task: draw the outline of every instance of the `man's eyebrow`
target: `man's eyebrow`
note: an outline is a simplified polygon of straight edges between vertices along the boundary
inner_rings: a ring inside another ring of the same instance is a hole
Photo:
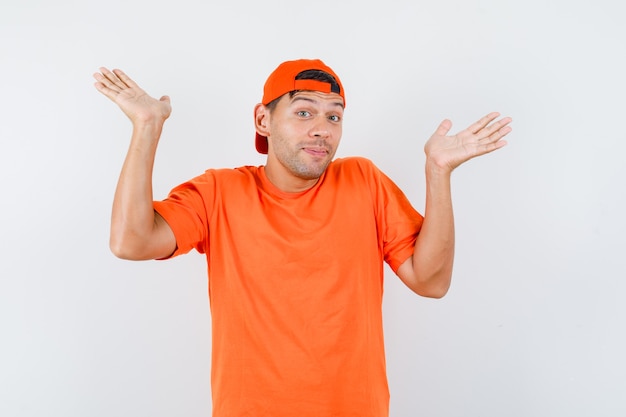
[[[291,103],[293,103],[299,100],[301,100],[313,103],[318,103],[318,101],[307,97],[297,95],[292,98]],[[333,105],[341,107],[342,109],[344,108],[344,104],[340,101],[336,101],[331,103]]]

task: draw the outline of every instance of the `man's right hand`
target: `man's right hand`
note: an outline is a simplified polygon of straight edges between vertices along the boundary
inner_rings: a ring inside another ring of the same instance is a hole
[[[170,98],[167,96],[163,96],[158,100],[150,96],[122,71],[118,69],[110,71],[106,68],[102,67],[99,72],[94,74],[94,78],[98,81],[94,84],[97,90],[117,104],[128,117],[134,125],[145,123],[163,123],[169,116],[171,112]]]
[[[155,155],[163,124],[171,112],[170,98],[165,95],[158,100],[150,96],[125,74],[120,70],[109,71],[105,68],[100,68],[100,72],[94,74],[96,89],[117,104],[133,123],[133,131],[128,151],[122,168],[114,197],[111,221],[110,248],[116,256],[124,259],[141,260],[167,257],[173,253],[176,247],[176,240],[172,230],[163,218],[155,212],[153,207],[152,176]]]

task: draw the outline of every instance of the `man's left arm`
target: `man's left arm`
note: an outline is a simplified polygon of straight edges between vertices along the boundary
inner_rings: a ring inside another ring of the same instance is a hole
[[[512,119],[508,117],[495,121],[500,115],[494,111],[452,137],[447,135],[452,125],[449,120],[444,120],[424,146],[426,157],[425,171],[426,181],[426,200],[423,224],[415,244],[413,255],[398,268],[397,274],[410,289],[422,296],[440,298],[446,294],[450,286],[455,248],[455,235],[451,191],[451,174],[456,167],[473,158],[502,148],[507,142],[501,139],[511,131],[510,123]]]

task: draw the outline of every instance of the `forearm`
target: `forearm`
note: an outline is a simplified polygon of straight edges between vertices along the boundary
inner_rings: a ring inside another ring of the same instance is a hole
[[[398,275],[412,290],[421,295],[438,298],[446,294],[450,286],[454,256],[455,237],[450,178],[452,171],[461,164],[472,158],[497,150],[506,145],[506,141],[500,140],[512,130],[508,125],[512,120],[509,116],[494,122],[500,113],[492,112],[452,137],[447,135],[452,125],[450,120],[444,120],[424,146],[426,157],[426,203],[424,223],[416,241],[413,256],[403,263],[397,270]]]
[[[141,250],[146,247],[145,242],[151,235],[155,227],[155,214],[153,208],[152,173],[158,141],[162,130],[163,121],[136,123],[134,126],[131,141],[120,175],[114,197],[111,222],[110,248],[117,256],[130,259],[148,257],[148,254],[142,254]]]
[[[431,297],[440,298],[446,294],[450,285],[453,265],[455,242],[454,220],[451,193],[451,186],[450,179],[451,171],[437,167],[427,163],[426,168],[426,203],[424,221],[420,232],[417,238],[412,259],[413,280],[411,289],[420,294]]]

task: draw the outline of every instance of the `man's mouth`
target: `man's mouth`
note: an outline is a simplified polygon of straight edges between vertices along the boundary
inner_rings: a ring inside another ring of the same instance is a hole
[[[328,155],[329,152],[328,149],[321,147],[303,147],[302,150],[304,150],[307,154],[318,157],[322,157]]]

